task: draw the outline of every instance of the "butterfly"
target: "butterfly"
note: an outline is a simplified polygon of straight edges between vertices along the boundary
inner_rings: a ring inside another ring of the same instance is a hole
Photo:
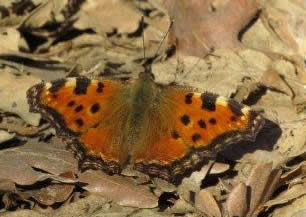
[[[134,169],[154,177],[158,177],[173,183],[179,183],[182,179],[204,163],[208,156],[222,150],[229,145],[244,140],[254,141],[264,122],[262,116],[248,107],[237,102],[208,92],[201,93],[182,87],[158,84],[154,82],[153,74],[147,66],[144,71],[140,73],[138,79],[131,81],[125,81],[106,79],[91,79],[84,77],[80,77],[61,79],[45,83],[39,83],[29,89],[27,95],[30,111],[41,114],[43,118],[50,122],[56,130],[57,135],[64,139],[78,154],[82,168],[100,168],[108,174],[118,174],[127,164],[132,164]]]

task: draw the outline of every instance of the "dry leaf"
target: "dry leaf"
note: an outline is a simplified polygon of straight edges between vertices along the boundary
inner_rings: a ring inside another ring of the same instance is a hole
[[[12,115],[8,116],[8,115],[3,117],[1,122],[0,123],[0,129],[7,130],[9,133],[10,137],[14,136],[16,132],[16,134],[22,136],[33,136],[35,135],[44,128],[46,128],[46,125],[43,125],[39,127],[35,127],[26,123],[25,121],[15,115]],[[1,138],[0,140],[1,142]]]
[[[268,1],[228,0],[181,1],[167,0],[165,4],[175,19],[170,38],[170,42],[178,45],[179,52],[201,56],[197,58],[189,56],[180,57],[167,52],[163,55],[164,42],[152,68],[157,81],[166,84],[173,82],[203,91],[207,90],[213,92],[238,99],[247,104],[263,110],[267,123],[255,142],[246,142],[238,144],[221,154],[228,159],[239,161],[229,167],[222,165],[216,173],[227,171],[220,176],[213,176],[209,189],[213,193],[201,200],[201,192],[196,201],[202,211],[207,204],[212,204],[213,209],[207,210],[210,215],[220,216],[220,205],[233,216],[248,212],[254,216],[261,212],[269,210],[262,215],[299,217],[304,214],[305,194],[301,189],[305,183],[305,168],[301,162],[305,161],[305,135],[306,93],[303,80],[306,71],[304,62],[305,44],[304,17],[306,6],[303,0]],[[26,122],[37,126],[41,117],[28,113],[25,97],[25,90],[34,83],[73,75],[100,76],[135,78],[143,68],[139,63],[143,61],[142,30],[144,34],[146,56],[155,55],[155,51],[167,29],[169,21],[166,10],[159,10],[165,0],[143,1],[129,1],[125,0],[107,1],[88,0],[79,11],[73,5],[83,1],[68,1],[61,1],[57,0],[45,1],[40,0],[15,2],[7,0],[0,2],[0,27],[4,34],[0,35],[0,42],[1,51],[0,64],[4,66],[1,71],[0,88],[0,106],[2,122],[0,128],[16,134],[15,138],[33,143],[34,138],[28,138],[37,135],[43,129],[26,126]],[[81,200],[75,200],[81,189],[77,188],[72,200],[67,200],[76,181],[58,176],[65,167],[69,171],[77,172],[77,163],[72,154],[67,156],[54,148],[59,142],[47,131],[39,138],[48,140],[48,145],[41,143],[28,149],[20,147],[8,149],[5,147],[16,144],[14,140],[4,143],[0,152],[0,176],[10,178],[9,182],[0,180],[1,199],[7,206],[0,205],[3,211],[10,207],[23,208],[25,202],[27,207],[39,209],[37,205],[28,201],[31,195],[45,205],[55,204],[42,211],[47,215],[54,216],[104,215],[133,216],[165,216],[182,215],[195,216],[199,215],[193,204],[185,202],[202,190],[201,186],[211,179],[202,180],[207,174],[207,167],[203,174],[195,173],[194,182],[178,188],[166,185],[156,180],[152,183],[149,178],[139,178],[134,182],[129,178],[120,177],[114,180],[99,176],[88,179],[97,182],[84,187],[91,187],[113,196],[121,204],[137,207],[124,207],[92,194]],[[237,183],[245,182],[245,176],[253,164],[272,162],[275,167],[284,167],[287,172],[278,183],[282,171],[260,166],[254,169],[246,185]],[[8,216],[39,215],[35,212],[21,211],[8,212]],[[281,192],[269,203],[269,199],[277,187],[287,183],[288,189],[280,187]],[[161,203],[166,200],[165,209],[139,209],[138,207],[157,207],[157,199]],[[158,199],[149,192],[142,202],[143,194],[149,188],[158,195]],[[257,11],[256,4],[260,5],[259,19],[250,20]],[[145,26],[144,32],[139,22],[144,14]],[[244,197],[246,188],[251,190],[251,198]],[[224,193],[229,191],[235,185],[226,202]],[[30,184],[30,191],[23,192],[26,188],[22,184]],[[211,51],[212,46],[216,50],[210,55],[202,57]],[[12,136],[5,133],[3,141]],[[11,195],[16,195],[19,199],[12,200]],[[70,158],[72,171],[67,165]],[[243,88],[247,90],[242,94],[238,92]],[[68,201],[63,206],[57,207],[64,201]],[[246,211],[245,205],[250,206],[250,210]],[[255,49],[236,49],[246,47]],[[21,184],[16,188],[15,183]],[[291,165],[301,163],[295,167]],[[51,183],[45,179],[52,179]],[[210,174],[214,172],[212,167]]]
[[[72,193],[75,185],[62,183],[61,184],[57,184],[51,183],[51,184],[45,187],[39,189],[31,190],[27,191],[28,194],[40,203],[44,205],[53,205],[54,203],[58,203],[66,201]],[[75,179],[75,178],[74,174],[70,172],[71,173],[66,173],[58,175],[60,176],[71,179]]]
[[[13,133],[9,133],[3,130],[0,130],[0,144],[4,142],[8,141],[13,138],[14,138],[15,134]],[[1,122],[0,124],[1,126]]]
[[[129,206],[143,208],[153,208],[157,206],[158,201],[156,197],[146,188],[144,186],[136,185],[128,179],[117,175],[111,176],[107,175],[101,171],[96,171],[88,170],[81,174],[79,178],[81,182],[87,183],[88,185],[82,187],[90,192],[98,193],[115,201],[119,204],[123,206]]]
[[[293,186],[286,191],[283,192],[278,196],[274,199],[269,201],[264,204],[265,206],[270,207],[276,205],[282,204],[290,202],[290,201],[298,198],[306,194],[306,184],[304,183],[302,184],[298,184]]]
[[[58,149],[39,143],[33,143],[14,148],[6,149],[0,151],[0,177],[3,178],[8,179],[20,185],[31,185],[39,181],[50,179],[55,179],[60,174],[68,171],[77,172],[77,164],[72,152],[64,150]],[[32,168],[37,168],[41,170],[49,172],[51,174],[43,173],[38,170]],[[65,179],[70,183],[69,179]]]
[[[213,49],[226,48],[231,48],[231,49],[243,47],[238,39],[238,35],[242,28],[246,26],[257,13],[257,9],[255,1],[242,0],[220,1],[214,1],[210,0],[198,1],[180,0],[182,1],[167,0],[164,5],[168,10],[170,17],[174,20],[174,24],[169,36],[171,44],[175,44],[181,53],[194,56],[203,57]],[[217,2],[221,4],[216,4]]]
[[[249,206],[248,215],[246,216],[253,216],[255,211],[258,214],[264,202],[266,202],[270,197],[276,188],[280,175],[280,173],[276,170],[272,171],[272,163],[269,163],[265,164],[259,165],[254,168],[249,176],[246,185],[251,188],[250,189],[250,202]]]
[[[15,183],[10,180],[6,179],[0,179],[0,192],[14,192],[18,191],[16,189]]]
[[[199,170],[201,171],[195,171],[189,176],[191,177],[186,177],[183,179],[181,184],[179,185],[177,190],[180,196],[187,201],[190,201],[191,198],[190,197],[191,192],[195,193],[199,192],[201,188],[200,189],[203,180],[209,173],[214,164],[214,161],[210,161]]]
[[[108,214],[113,215],[117,213],[124,214],[126,214],[126,216],[132,212],[133,210],[130,209],[128,210],[118,208],[115,204],[111,205],[109,204],[109,200],[99,195],[95,194],[92,194],[87,197],[73,202],[74,203],[68,203],[64,206],[63,206],[51,213],[52,216],[61,217],[66,217],[87,216],[104,216]]]
[[[289,87],[287,82],[282,78],[280,74],[277,73],[277,71],[273,70],[268,70],[264,73],[262,78],[261,83],[267,87],[271,88],[284,93],[293,98],[294,94],[291,87]]]
[[[248,208],[247,188],[247,187],[244,183],[240,183],[232,190],[226,202],[228,213],[230,217],[244,217],[247,212]]]
[[[133,5],[128,1],[119,1],[117,0],[113,1],[89,0],[83,5],[81,10],[80,19],[75,25],[78,28],[84,29],[90,27],[94,28],[98,32],[103,34],[106,32],[113,32],[115,28],[119,33],[131,33],[136,31],[139,25],[141,15],[137,12]]]
[[[183,214],[195,212],[195,208],[194,205],[193,205],[182,199],[179,199],[175,201],[173,206],[169,208],[169,211],[172,211],[170,212],[178,215],[181,214],[183,215]]]
[[[0,54],[12,52],[18,52],[19,50],[19,46],[18,48],[20,38],[20,34],[16,29],[12,28],[1,28],[0,26]]]
[[[211,193],[207,190],[203,189],[196,195],[195,200],[195,205],[198,209],[212,217],[222,217],[222,214],[220,209],[216,201]]]
[[[14,113],[18,115],[27,122],[33,125],[37,126],[40,119],[40,115],[28,112],[29,110],[29,106],[26,100],[26,93],[27,89],[32,86],[40,80],[35,78],[26,76],[27,75],[17,77],[13,75],[13,73],[7,67],[3,70],[2,68],[0,83],[0,99],[6,99],[0,101],[0,109],[9,112]]]
[[[58,16],[63,9],[67,3],[69,1],[65,0],[49,0],[51,1],[46,1],[39,6],[28,15],[22,24],[22,28],[28,29],[32,29],[39,28],[46,24],[46,23],[51,21],[54,17]]]

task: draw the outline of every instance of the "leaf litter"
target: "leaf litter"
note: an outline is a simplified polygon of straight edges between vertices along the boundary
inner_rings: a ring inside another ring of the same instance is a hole
[[[305,40],[306,7],[304,2],[299,0],[287,1],[235,0],[229,1],[207,0],[200,2],[166,0],[146,1],[107,1],[89,0],[85,1],[37,0],[24,3],[12,0],[0,2],[0,64],[1,68],[0,91],[0,206],[3,216],[72,216],[81,215],[90,216],[115,214],[119,216],[171,216],[177,214],[184,216],[235,216],[243,217],[256,216],[286,216],[299,217],[305,215],[306,206],[305,185],[306,181],[305,156],[306,93]],[[103,76],[122,79],[135,78],[142,68],[138,62],[143,56],[142,33],[144,37],[147,57],[153,57],[170,24],[172,19],[174,23],[152,66],[157,81],[166,84],[173,82],[199,89],[212,91],[235,99],[263,112],[267,123],[255,142],[242,142],[220,153],[216,162],[211,162],[184,180],[181,186],[176,186],[129,171],[120,176],[109,176],[99,171],[78,171],[78,163],[72,152],[65,149],[65,145],[54,136],[54,132],[37,114],[29,113],[25,95],[27,88],[40,81],[82,75],[93,77]],[[142,15],[146,25],[143,30],[140,22]]]

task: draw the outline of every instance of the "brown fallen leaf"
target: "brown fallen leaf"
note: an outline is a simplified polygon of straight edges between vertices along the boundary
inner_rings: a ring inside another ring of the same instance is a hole
[[[39,81],[37,78],[25,76],[21,76],[19,77],[12,74],[11,70],[7,68],[6,70],[1,71],[0,88],[0,99],[6,99],[0,101],[0,109],[9,112],[14,113],[20,116],[24,120],[32,125],[37,126],[41,116],[33,113],[29,113],[29,106],[26,100],[26,93],[27,89]]]
[[[25,121],[14,115],[5,115],[7,116],[3,117],[1,122],[0,123],[0,129],[6,130],[8,132],[12,135],[14,136],[15,134],[23,136],[33,136],[37,135],[37,133],[44,129],[48,127],[48,125],[42,125],[38,127],[35,127],[26,123]],[[1,139],[1,133],[0,136],[0,144],[2,140]]]
[[[211,193],[207,190],[203,189],[196,195],[195,200],[195,207],[212,217],[222,217],[222,214],[219,206]]]
[[[292,183],[296,183],[296,179],[304,179],[306,176],[306,161],[303,161],[297,165],[290,167],[290,170],[283,174],[282,175],[280,178],[280,183],[283,184]]]
[[[306,185],[304,180],[304,183],[294,185],[286,191],[285,191],[280,194],[275,198],[273,200],[267,201],[264,205],[264,206],[269,208],[274,206],[288,203],[298,199],[299,198],[306,195]],[[299,208],[305,208],[305,204],[304,207],[302,206]]]
[[[279,178],[281,174],[276,170],[272,171],[272,163],[265,163],[267,164],[262,164],[255,167],[252,171],[247,180],[246,184],[250,189],[250,197],[248,215],[246,216],[251,216],[255,215],[256,216],[254,213],[258,214],[262,209],[262,205],[268,200],[276,188],[278,183]]]
[[[304,83],[306,82],[305,64],[301,61],[301,57],[305,56],[306,50],[306,45],[305,41],[306,37],[306,33],[305,29],[306,25],[306,9],[302,2],[296,1],[291,1],[286,0],[282,1],[269,1],[263,6],[265,7],[262,14],[261,18],[266,28],[273,36],[279,40],[285,45],[287,49],[283,53],[287,56],[294,62],[297,69],[297,75],[300,81]]]
[[[66,150],[54,148],[41,143],[35,142],[37,143],[28,143],[22,146],[14,148],[4,149],[0,151],[0,177],[4,179],[8,179],[20,185],[31,185],[39,181],[42,181],[48,179],[53,179],[70,183],[75,181],[70,179],[57,177],[59,174],[70,171],[77,174],[77,165],[76,160],[71,152]],[[46,171],[45,173],[41,172],[38,170]]]
[[[172,214],[173,213],[179,216],[180,214],[185,215],[187,213],[197,212],[196,211],[196,210],[194,206],[183,199],[179,199],[175,201],[173,206],[169,208],[169,212],[170,210]]]
[[[261,202],[264,192],[265,189],[272,169],[272,163],[267,163],[269,164],[263,164],[254,168],[253,169],[246,183],[247,187],[248,185],[250,189],[250,196],[249,213],[252,214]]]
[[[11,52],[18,52],[19,50],[18,44],[20,39],[20,34],[16,29],[12,28],[1,28],[1,25],[0,27],[0,54]]]
[[[12,140],[10,139],[14,138],[15,134],[14,133],[10,133],[4,130],[1,130],[0,131],[0,144],[7,141]],[[1,122],[0,124],[0,129],[1,129]]]
[[[98,193],[117,202],[120,205],[125,206],[129,206],[141,208],[155,208],[158,204],[158,200],[149,190],[149,189],[144,186],[136,185],[128,179],[121,176],[116,175],[112,176],[107,175],[101,171],[88,170],[81,174],[80,174],[79,178],[80,182],[87,183],[83,188],[93,193]]]
[[[247,191],[247,187],[244,183],[240,183],[232,190],[228,197],[226,204],[227,212],[228,210],[229,217],[243,217],[247,213],[248,207]]]
[[[61,13],[68,1],[66,0],[55,0],[51,1],[47,1],[41,4],[36,8],[26,17],[21,25],[22,28],[29,29],[36,29],[41,27],[46,24],[46,23],[51,21],[52,18],[60,16]]]
[[[269,200],[277,187],[279,187],[279,179],[281,174],[281,170],[276,169],[272,170],[272,163],[266,163],[255,166],[251,171],[246,182],[244,183],[240,183],[234,187],[229,195],[225,205],[226,210],[230,217],[238,216],[239,217],[249,217],[258,216],[259,213],[264,210],[264,206],[265,202]]]
[[[178,1],[172,0],[165,0],[165,6],[174,22],[173,28],[170,30],[169,39],[169,43],[175,45],[182,54],[203,57],[213,49],[224,48],[242,48],[243,46],[238,39],[238,34],[251,20],[256,14],[258,9],[257,9],[255,1],[242,0],[220,1],[205,0],[201,1],[196,1],[182,0]]]
[[[0,192],[14,192],[18,191],[16,189],[15,183],[8,179],[0,179]]]
[[[136,31],[138,27],[140,20],[141,15],[132,4],[131,2],[127,1],[114,1],[110,2],[106,1],[93,0],[89,2],[88,1],[82,6],[81,11],[79,15],[80,19],[75,25],[78,28],[84,29],[87,28],[92,27],[98,32],[102,34],[106,32],[113,32],[115,28],[118,33],[131,33]]]
[[[270,69],[271,70],[267,70],[263,75],[261,81],[261,83],[267,87],[284,93],[293,98],[295,94],[292,89],[288,84],[286,81],[276,70]]]
[[[54,183],[51,183],[47,186],[42,188],[31,190],[26,191],[29,195],[41,204],[46,205],[53,205],[54,203],[58,203],[66,201],[72,193],[74,189],[75,186],[72,184],[62,183],[58,184]],[[69,172],[67,173],[62,174],[58,175],[61,176],[65,178],[75,179],[75,177],[73,173]]]
[[[125,210],[126,209],[118,206],[119,205],[114,204],[110,204],[110,200],[101,196],[102,195],[95,194],[91,194],[84,198],[75,201],[71,203],[66,203],[63,207],[62,205],[59,209],[55,209],[51,214],[51,216],[61,217],[92,216],[106,216],[108,215],[113,216],[117,214],[117,216],[124,214],[126,214],[122,216],[127,216],[134,210],[129,207]]]
[[[305,122],[306,124],[306,120],[301,119],[296,121],[285,122],[281,124],[281,127],[285,129],[283,133],[281,138],[279,139],[279,143],[278,152],[283,155],[284,159],[285,159],[284,162],[288,162],[290,160],[295,157],[302,156],[305,154],[306,150],[306,139],[305,135],[306,127]]]
[[[208,163],[201,168],[200,171],[195,171],[189,176],[191,177],[185,177],[182,181],[181,185],[179,185],[177,190],[180,196],[187,201],[190,201],[191,199],[191,192],[196,193],[200,191],[201,189],[202,180],[209,174],[209,172],[214,165],[214,161],[210,160],[212,161],[208,161]]]

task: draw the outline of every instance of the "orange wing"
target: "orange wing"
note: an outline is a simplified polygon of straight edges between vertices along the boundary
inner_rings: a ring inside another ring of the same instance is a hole
[[[151,135],[149,131],[162,130],[164,134],[152,133],[155,135],[161,135],[153,139],[148,138],[149,143],[145,145],[144,151],[136,152],[134,156],[135,168],[150,175],[161,177],[174,183],[178,182],[182,177],[196,168],[203,164],[209,155],[224,148],[229,144],[235,143],[244,140],[254,140],[257,134],[262,127],[264,122],[261,116],[257,114],[248,107],[241,105],[235,101],[226,99],[210,93],[204,93],[202,94],[189,92],[183,89],[173,88],[165,88],[163,99],[161,102],[159,110],[166,114],[160,113],[161,118],[160,123],[167,123],[162,126],[156,126],[148,131],[147,135]]]
[[[100,167],[110,173],[118,173],[120,170],[120,160],[126,156],[119,156],[119,146],[114,145],[113,136],[111,133],[115,131],[109,128],[107,124],[100,124],[106,122],[111,115],[119,111],[114,111],[114,104],[117,100],[118,94],[123,87],[122,83],[118,81],[108,80],[92,80],[82,77],[72,78],[56,80],[50,83],[43,83],[33,86],[28,92],[28,98],[30,106],[30,111],[41,113],[44,119],[46,119],[53,125],[60,136],[75,146],[75,149],[82,150],[81,158],[85,154],[91,158],[90,163],[93,157],[97,162],[96,166]],[[120,109],[120,106],[115,107]]]

